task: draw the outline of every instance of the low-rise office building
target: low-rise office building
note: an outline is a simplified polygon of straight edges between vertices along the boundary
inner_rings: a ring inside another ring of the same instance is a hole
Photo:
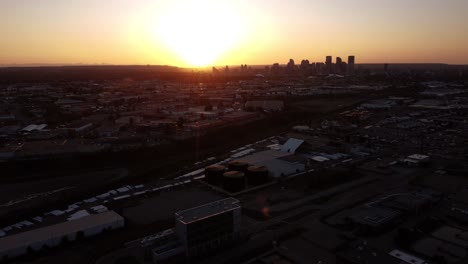
[[[236,241],[239,237],[240,233],[241,219],[241,208],[238,200],[233,198],[228,198],[182,211],[176,213],[176,232],[179,239],[186,249],[187,256],[190,257],[202,255],[208,251],[217,249]]]

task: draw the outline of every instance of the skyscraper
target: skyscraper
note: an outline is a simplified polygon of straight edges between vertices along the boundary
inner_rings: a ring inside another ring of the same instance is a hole
[[[342,63],[342,61],[341,57],[336,57],[336,64],[338,65]]]
[[[332,73],[332,56],[326,56],[326,63],[325,61],[326,67],[326,74],[328,74]]]
[[[336,57],[336,61],[335,65],[334,70],[333,72],[337,74],[341,74],[342,70],[341,69],[342,65],[342,61],[341,57]]]
[[[347,74],[349,75],[353,75],[354,73],[355,60],[355,56],[348,56],[348,67]]]

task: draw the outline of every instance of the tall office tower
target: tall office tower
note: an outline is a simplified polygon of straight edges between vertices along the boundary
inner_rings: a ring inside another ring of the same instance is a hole
[[[354,74],[355,60],[355,56],[348,56],[348,66],[347,73],[348,75],[352,75]]]
[[[315,66],[317,74],[322,74],[324,73],[324,69],[325,67],[323,62],[318,62],[314,64],[316,65]]]
[[[347,74],[350,75],[354,75],[354,65],[355,57],[353,56],[348,56],[348,67]]]
[[[342,70],[341,69],[342,65],[342,61],[341,57],[336,57],[336,61],[334,69],[334,73],[339,74],[341,74]]]
[[[326,74],[328,74],[332,73],[332,56],[326,56],[326,63],[325,61],[326,67]]]
[[[179,239],[186,249],[187,255],[191,257],[199,256],[204,254],[211,250],[215,250],[236,241],[239,237],[241,224],[241,209],[239,200],[232,198],[228,198],[175,213],[176,223],[176,232]]]
[[[339,65],[343,62],[342,61],[341,57],[336,57],[336,64]]]

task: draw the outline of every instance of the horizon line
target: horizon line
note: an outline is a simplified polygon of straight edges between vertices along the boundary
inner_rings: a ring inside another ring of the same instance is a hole
[[[209,68],[216,67],[235,66],[239,66],[239,64],[225,64],[202,66],[180,66],[164,64],[113,64],[107,63],[95,64],[73,63],[28,63],[18,64],[12,63],[14,64],[0,64],[0,68],[15,68],[38,67],[36,68],[45,67],[75,67],[84,66],[82,67],[97,66],[105,67],[108,66],[149,66],[170,67],[184,69],[192,69]],[[355,63],[355,65],[383,65],[387,64],[400,65],[436,65],[459,66],[468,66],[468,63],[455,63],[433,62],[372,62],[368,63],[364,62],[362,63]],[[272,63],[268,64],[244,64],[248,66],[259,67],[270,66],[276,63]],[[279,63],[279,65],[287,65],[287,63]],[[313,63],[326,63],[324,62],[310,62]],[[301,65],[299,63],[295,65]]]

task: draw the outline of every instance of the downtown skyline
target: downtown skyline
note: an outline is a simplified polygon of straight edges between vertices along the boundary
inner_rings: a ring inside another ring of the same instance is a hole
[[[468,64],[468,25],[465,14],[468,9],[468,2],[463,0],[395,1],[372,1],[368,0],[346,1],[341,0],[325,1],[306,1],[298,0],[289,2],[260,0],[252,1],[151,1],[147,0],[125,1],[116,1],[112,4],[88,0],[72,1],[45,0],[40,4],[25,0],[8,0],[0,2],[0,12],[3,22],[0,26],[0,34],[4,37],[0,47],[0,64],[135,64],[151,64],[183,66],[235,65],[245,63],[252,65],[262,65],[277,62],[284,63],[290,58],[322,62],[327,55],[341,56],[356,55],[359,63],[435,63]]]

